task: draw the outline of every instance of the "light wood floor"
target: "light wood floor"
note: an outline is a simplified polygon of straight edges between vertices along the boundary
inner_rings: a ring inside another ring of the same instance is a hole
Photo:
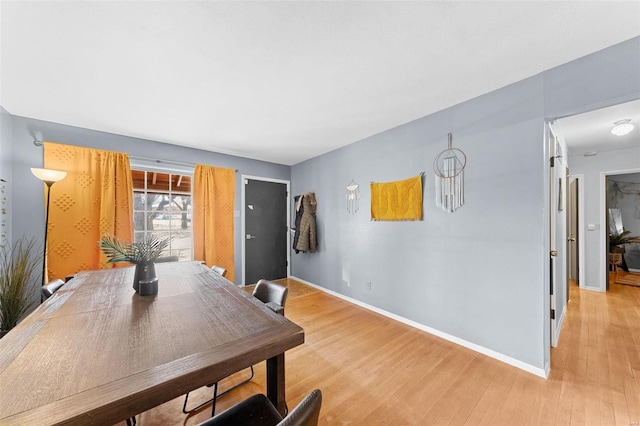
[[[570,302],[557,349],[552,349],[552,372],[548,381],[318,291],[306,289],[287,300],[286,316],[305,329],[306,343],[286,354],[286,378],[288,403],[291,408],[311,389],[320,388],[324,394],[319,424],[360,425],[633,425],[640,425],[640,288],[613,284],[606,294],[579,290],[575,285],[571,285]],[[210,417],[210,407],[190,417],[181,414],[182,399],[176,399],[138,416],[138,425],[193,425]],[[219,400],[217,412],[255,393],[264,392],[264,363],[257,366],[254,380]],[[211,390],[204,388],[191,394],[194,401],[208,397]],[[291,282],[290,291],[303,285]]]

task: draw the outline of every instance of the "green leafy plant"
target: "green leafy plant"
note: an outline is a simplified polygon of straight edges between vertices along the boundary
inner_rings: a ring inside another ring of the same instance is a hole
[[[101,250],[108,258],[107,263],[127,262],[135,264],[143,264],[148,263],[160,257],[164,249],[168,247],[170,239],[160,239],[152,234],[147,234],[139,241],[132,243],[120,241],[115,237],[105,234],[98,243]]]
[[[18,321],[28,312],[35,303],[34,296],[37,292],[39,284],[39,276],[35,272],[41,258],[35,239],[23,237],[11,247],[8,245],[0,248],[0,330],[8,331],[17,325]]]
[[[630,230],[623,230],[623,232],[617,235],[610,234],[609,237],[610,252],[614,252],[616,247],[623,246],[626,244],[640,244],[640,236],[630,236]]]

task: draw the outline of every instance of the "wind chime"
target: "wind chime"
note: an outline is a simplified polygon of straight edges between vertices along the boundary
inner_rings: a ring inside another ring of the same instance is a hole
[[[436,184],[436,205],[444,210],[448,212],[453,212],[459,208],[464,204],[464,169],[466,165],[466,156],[462,150],[452,147],[452,134],[448,132],[448,148],[440,153],[434,161],[433,166]]]
[[[353,179],[346,188],[346,195],[347,211],[351,214],[355,214],[359,209],[359,203],[360,195],[359,186]]]

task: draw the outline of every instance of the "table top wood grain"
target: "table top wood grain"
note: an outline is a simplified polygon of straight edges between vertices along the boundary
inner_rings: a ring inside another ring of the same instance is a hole
[[[133,267],[81,272],[41,305],[0,341],[0,424],[113,424],[266,359],[276,356],[304,342],[304,332],[300,327],[268,309],[259,301],[196,261],[156,264],[160,290],[157,296],[139,296],[132,290]]]

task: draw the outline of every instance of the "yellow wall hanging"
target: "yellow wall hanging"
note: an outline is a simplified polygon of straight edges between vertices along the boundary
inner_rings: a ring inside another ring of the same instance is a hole
[[[381,183],[371,183],[371,219],[378,221],[407,221],[422,220],[422,174],[409,179],[391,182]]]

